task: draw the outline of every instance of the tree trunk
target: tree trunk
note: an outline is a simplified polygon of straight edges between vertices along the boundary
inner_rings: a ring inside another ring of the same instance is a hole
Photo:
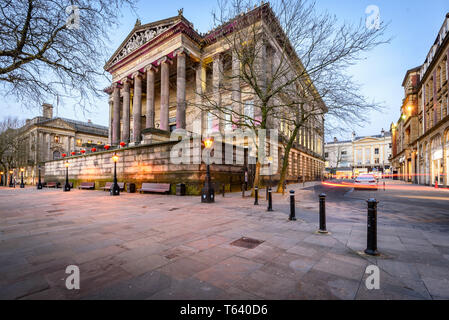
[[[299,127],[295,127],[295,128],[285,148],[284,157],[280,174],[280,178],[276,193],[284,192],[284,183],[285,181],[288,164],[289,154],[297,135],[298,131],[299,131]]]

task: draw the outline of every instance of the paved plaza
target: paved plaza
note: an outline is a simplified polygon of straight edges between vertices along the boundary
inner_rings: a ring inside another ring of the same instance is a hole
[[[217,195],[215,204],[202,204],[199,197],[125,193],[113,198],[107,192],[52,189],[37,190],[31,187],[23,189],[0,188],[0,299],[449,299],[449,191],[388,181],[386,191],[356,191],[350,188],[326,187],[318,183],[288,186],[296,191],[297,221],[288,221],[288,195],[274,194],[274,212],[267,212],[264,189],[258,206],[253,206],[254,198],[242,198],[240,193]],[[381,255],[376,258],[361,253],[366,247],[366,199],[375,196],[379,201],[378,247]],[[318,224],[318,195],[327,192],[328,235],[315,234]],[[65,268],[75,264],[80,270],[80,290],[67,290]],[[367,290],[365,281],[368,276],[365,271],[370,264],[380,267],[380,289]],[[231,244],[243,237],[261,240],[254,249]]]

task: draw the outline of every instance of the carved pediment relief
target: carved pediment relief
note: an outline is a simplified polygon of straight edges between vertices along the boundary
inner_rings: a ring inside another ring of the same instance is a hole
[[[155,38],[169,29],[174,23],[172,21],[171,23],[167,23],[149,27],[142,26],[142,29],[134,31],[121,46],[117,53],[113,57],[109,63],[113,64],[121,60],[142,46]]]
[[[56,128],[70,130],[74,130],[74,129],[71,125],[60,119],[54,119],[56,120],[49,121],[43,124],[46,127]]]

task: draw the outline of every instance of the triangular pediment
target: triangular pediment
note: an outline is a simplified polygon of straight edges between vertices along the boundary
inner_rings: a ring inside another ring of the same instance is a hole
[[[48,127],[61,129],[68,130],[75,130],[75,128],[71,125],[62,119],[58,118],[51,120],[49,120],[41,124],[43,126]]]
[[[167,31],[179,21],[180,16],[171,18],[147,24],[143,25],[136,25],[127,37],[122,43],[117,50],[106,64],[105,69],[112,65],[123,59],[147,43],[153,40],[161,35]]]
[[[380,140],[381,139],[370,137],[366,137],[368,138],[362,138],[358,140],[356,140],[357,143],[364,142],[376,142]]]

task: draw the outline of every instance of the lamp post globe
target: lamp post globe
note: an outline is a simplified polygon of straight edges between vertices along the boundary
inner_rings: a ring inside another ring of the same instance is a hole
[[[114,154],[112,158],[112,159],[114,163],[114,179],[113,184],[110,190],[110,195],[112,196],[116,196],[120,195],[120,188],[117,182],[117,175],[116,166],[119,159],[120,158],[116,155],[118,154]]]
[[[24,188],[25,187],[23,177],[24,172],[24,168],[22,168],[20,169],[21,173],[21,181],[20,188]]]
[[[68,171],[69,163],[67,160],[64,164],[64,165],[66,169],[66,178],[64,187],[63,191],[66,192],[70,191],[71,190],[68,177]]]
[[[210,170],[210,149],[211,149],[213,145],[213,140],[210,138],[206,138],[203,142],[205,148],[209,150],[207,154],[206,174],[206,178],[201,193],[201,202],[204,203],[213,203],[215,198],[214,195],[214,190],[211,184]]]

